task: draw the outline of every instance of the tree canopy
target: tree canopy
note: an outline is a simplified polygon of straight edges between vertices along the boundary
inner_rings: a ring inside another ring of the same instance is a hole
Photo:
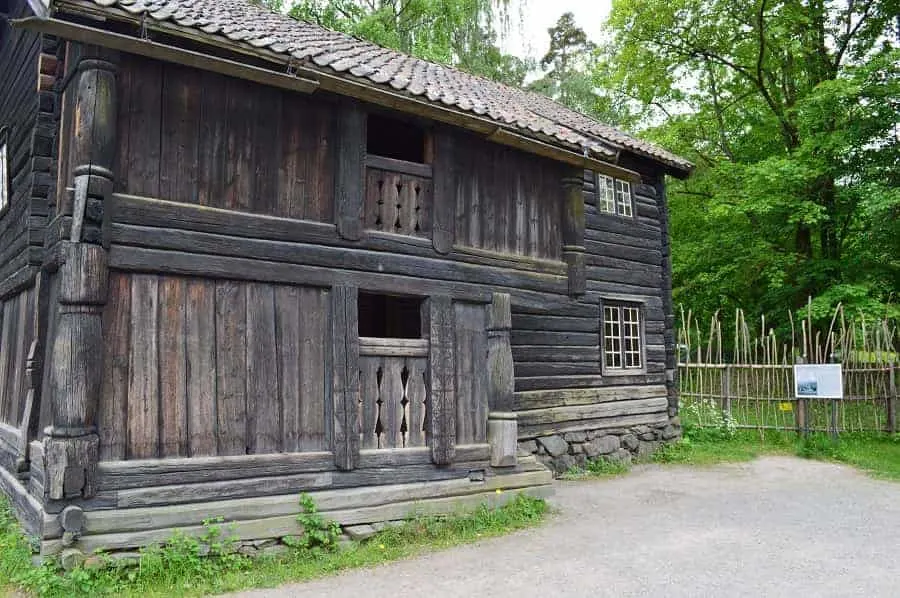
[[[895,305],[900,287],[900,56],[897,46],[900,6],[897,0],[826,2],[822,0],[756,0],[742,4],[728,0],[615,0],[607,26],[610,34],[603,65],[606,85],[661,111],[665,121],[644,131],[644,135],[695,161],[698,167],[692,178],[669,186],[675,298],[701,312],[740,306],[755,313],[774,314],[801,307],[811,295],[815,313],[822,318],[839,302],[874,315],[899,314]]]

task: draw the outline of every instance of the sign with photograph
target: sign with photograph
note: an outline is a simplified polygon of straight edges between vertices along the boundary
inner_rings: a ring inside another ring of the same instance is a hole
[[[802,365],[794,365],[794,374],[795,398],[816,398],[839,399],[843,398],[842,364],[804,364]]]

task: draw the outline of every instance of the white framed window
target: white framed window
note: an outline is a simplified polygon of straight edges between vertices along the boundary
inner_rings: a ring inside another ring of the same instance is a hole
[[[596,181],[596,188],[597,208],[601,213],[616,214],[622,216],[629,217],[633,217],[633,208],[630,182],[598,173]]]
[[[0,213],[3,213],[8,206],[10,201],[10,188],[8,158],[8,146],[6,140],[6,135],[0,136]]]
[[[643,340],[641,307],[636,304],[609,302],[605,302],[603,310],[603,357],[605,370],[620,371],[643,369]]]

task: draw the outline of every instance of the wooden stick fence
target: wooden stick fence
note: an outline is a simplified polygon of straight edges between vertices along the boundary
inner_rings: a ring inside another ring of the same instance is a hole
[[[797,324],[789,312],[790,337],[785,333],[780,339],[763,317],[752,329],[741,309],[735,311],[733,345],[726,351],[719,312],[715,313],[705,327],[690,313],[682,310],[678,341],[679,353],[678,376],[683,420],[702,426],[729,426],[762,430],[853,432],[898,432],[898,387],[900,344],[897,323],[889,320],[868,321],[863,318],[849,318],[839,305],[826,330],[816,330],[810,315]],[[794,363],[841,363],[844,377],[844,398],[840,400],[794,398],[793,367]]]

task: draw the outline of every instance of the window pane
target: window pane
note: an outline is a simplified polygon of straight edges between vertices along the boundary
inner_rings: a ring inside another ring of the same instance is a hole
[[[615,190],[617,210],[620,215],[632,217],[632,205],[630,189],[630,183],[626,181],[616,180],[615,183]]]
[[[622,307],[623,319],[624,365],[625,368],[642,368],[641,349],[640,314],[639,308],[633,307]]]
[[[604,309],[604,345],[605,365],[609,368],[622,368],[621,338],[621,325],[619,308],[614,306],[606,306]]]
[[[615,213],[614,180],[610,177],[603,175],[598,175],[596,192],[597,196],[597,204],[599,212],[611,213]]]

